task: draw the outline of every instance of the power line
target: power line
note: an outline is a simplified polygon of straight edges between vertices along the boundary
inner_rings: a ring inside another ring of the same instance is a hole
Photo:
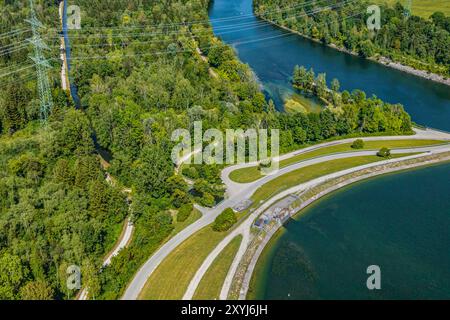
[[[47,71],[51,67],[48,61],[42,52],[49,47],[43,42],[39,32],[39,29],[43,27],[42,23],[37,18],[34,8],[33,0],[29,0],[31,12],[31,18],[25,21],[31,25],[33,37],[29,41],[33,44],[34,50],[34,55],[29,57],[34,61],[38,80],[38,89],[40,101],[40,113],[41,121],[45,123],[53,107],[53,102]]]
[[[28,43],[28,40],[24,39],[24,40],[12,43],[7,44],[9,45],[0,46],[0,49],[8,49],[13,47],[19,45],[19,44]]]
[[[148,53],[123,55],[119,56],[113,56],[115,57],[124,58],[129,57],[129,58],[141,56],[155,56],[175,53],[194,52],[194,51],[190,49],[188,50],[176,50],[172,52],[164,51]],[[251,40],[240,41],[238,40],[230,45],[240,45],[258,42],[265,41],[273,39],[281,38],[295,35],[295,33],[284,33],[280,35],[267,37],[263,38],[259,38]],[[88,57],[84,57],[72,58],[72,60],[106,60],[114,57],[103,56],[90,56]],[[344,17],[337,21],[341,21],[352,18],[365,13],[361,12],[356,14]],[[211,48],[215,46],[212,45],[205,48]]]
[[[231,33],[238,32],[260,28],[266,28],[268,25],[266,21],[257,21],[259,22],[245,23],[247,24],[229,26],[229,29],[236,29],[238,30],[217,31],[217,28],[214,28],[214,35],[219,36]],[[348,0],[332,6],[321,7],[309,12],[289,17],[294,18],[303,17],[316,14],[329,9],[338,8],[355,1],[356,0]],[[79,44],[75,46],[79,47],[104,47],[120,45],[125,43],[116,43],[84,44]],[[167,39],[153,39],[146,41],[140,41],[137,45],[146,43],[150,43],[167,42]],[[205,31],[198,34],[194,34],[194,36],[199,36],[205,34],[207,34],[212,31]],[[186,31],[185,30],[186,34],[191,34],[191,31]],[[114,38],[119,38],[124,36],[118,35]],[[138,33],[134,35],[139,35]]]
[[[6,38],[7,37],[11,37],[31,31],[31,29],[19,29],[12,31],[2,34],[0,34],[0,39]]]
[[[0,78],[3,78],[9,75],[17,73],[34,67],[34,65],[28,65],[27,67],[23,67],[23,68],[8,72],[9,73],[0,74]]]
[[[187,31],[172,31],[168,30],[168,31],[151,32],[135,33],[125,33],[124,35],[96,34],[90,34],[86,35],[80,34],[76,35],[72,35],[71,38],[100,38],[134,36],[147,36],[158,35],[177,34],[181,32],[184,33]],[[276,12],[286,12],[295,9],[300,8],[312,3],[317,4],[326,1],[328,2],[330,0],[319,0],[317,1],[311,1],[307,2],[288,8],[279,9],[277,10],[267,11],[263,14],[266,14]],[[151,25],[128,28],[127,27],[105,28],[109,31],[118,30],[138,29],[142,29],[151,26],[159,27],[164,26],[163,24],[157,25]],[[231,26],[230,25],[224,26],[218,26],[213,29],[217,30],[232,28],[237,28],[240,24],[241,26],[253,24],[258,22],[250,21],[252,22],[245,22]],[[193,22],[187,22],[181,23],[166,24],[166,26],[171,26],[186,27],[199,23]],[[246,16],[249,18],[254,18],[253,13],[248,15],[244,15],[229,17],[220,19],[230,19],[239,20]],[[204,22],[204,24],[208,24],[212,21],[216,21],[213,19],[208,19],[206,20],[200,20],[200,22]],[[349,0],[338,3],[341,4],[357,1],[355,0]],[[81,30],[88,30],[90,29],[85,27]],[[52,38],[58,38],[57,36]]]
[[[3,56],[11,54],[25,49],[28,48],[28,44],[24,44],[14,48],[11,48],[11,50],[4,50],[0,51],[0,57]]]
[[[253,18],[255,14],[246,14],[244,15],[238,15],[221,18],[211,19],[196,20],[187,22],[171,23],[150,24],[146,25],[135,26],[125,27],[126,26],[118,27],[83,27],[82,30],[87,30],[91,29],[98,30],[105,29],[109,30],[120,29],[140,29],[150,27],[157,27],[159,28],[167,26],[186,26],[198,24],[208,24],[212,22],[226,22],[235,20],[248,19]],[[311,4],[317,4],[326,1],[331,1],[329,0],[311,0],[306,2],[289,7],[281,8],[270,10],[265,11],[265,13],[273,13],[286,11],[293,10],[299,8],[304,7]]]
[[[0,89],[4,89],[9,86],[12,85],[18,85],[16,84],[27,82],[36,79],[36,73],[33,72],[21,77],[21,78],[11,81],[7,81],[3,82],[0,86]]]

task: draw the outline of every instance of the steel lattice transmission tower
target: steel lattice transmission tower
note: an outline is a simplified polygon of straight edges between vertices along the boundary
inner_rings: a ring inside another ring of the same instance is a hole
[[[34,62],[36,68],[38,85],[38,90],[40,101],[40,117],[42,122],[46,122],[49,115],[53,107],[53,102],[49,80],[47,71],[52,68],[42,51],[50,49],[43,41],[39,32],[39,31],[43,26],[41,22],[37,18],[34,6],[33,0],[29,0],[31,11],[30,19],[24,20],[31,25],[32,33],[33,37],[27,40],[34,46],[34,54],[30,57]]]

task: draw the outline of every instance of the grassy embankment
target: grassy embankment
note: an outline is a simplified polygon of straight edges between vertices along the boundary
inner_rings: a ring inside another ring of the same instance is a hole
[[[445,143],[445,141],[429,140],[395,140],[391,141],[366,141],[364,144],[364,148],[358,150],[360,151],[365,150],[378,150],[383,147],[392,148],[398,148],[419,147],[435,145]],[[359,151],[350,147],[353,143],[344,144],[326,147],[308,152],[280,161],[280,168],[282,168],[299,162],[317,157],[340,152]],[[260,172],[257,166],[250,167],[236,170],[230,173],[230,179],[235,182],[242,183],[247,183],[255,181],[263,177]]]
[[[221,240],[225,237],[226,233],[214,232],[209,225],[193,235],[174,250],[170,254],[158,267],[153,273],[147,282],[138,299],[158,300],[165,299],[177,300],[182,298],[193,276],[208,255]]]
[[[174,228],[168,239],[168,240],[193,223],[197,220],[201,218],[202,215],[200,211],[194,209],[188,218],[183,222],[179,222],[177,221],[175,215],[173,218],[173,222]]]
[[[336,172],[371,163],[382,161],[387,159],[374,155],[372,156],[363,156],[340,159],[329,161],[325,163],[320,163],[305,167],[285,174],[269,182],[256,190],[256,191],[251,198],[256,205],[271,198],[277,194],[292,187],[323,176]],[[391,158],[398,158],[407,156],[412,154],[396,154],[391,156]]]
[[[197,300],[212,300],[219,299],[221,289],[236,254],[242,241],[242,236],[240,235],[233,239],[217,257],[211,265],[200,282],[193,298]]]

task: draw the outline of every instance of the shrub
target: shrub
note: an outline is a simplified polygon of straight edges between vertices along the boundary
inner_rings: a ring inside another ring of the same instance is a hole
[[[199,175],[195,167],[189,166],[182,168],[182,174],[187,177],[194,180],[199,178]]]
[[[173,193],[171,197],[171,200],[174,207],[179,208],[184,204],[190,203],[189,202],[190,200],[188,194],[185,192],[178,189],[176,189]]]
[[[215,200],[214,196],[207,192],[205,192],[201,197],[197,197],[196,199],[200,205],[212,208],[215,204]]]
[[[270,168],[272,164],[272,160],[270,159],[271,158],[267,159],[260,161],[258,166],[258,170],[261,170],[265,168]]]
[[[237,221],[237,218],[234,211],[230,208],[227,208],[216,218],[212,227],[214,231],[221,232],[229,230]]]
[[[190,203],[188,204],[182,205],[178,211],[177,216],[177,221],[179,222],[183,222],[187,220],[191,214],[194,208],[192,203]]]
[[[389,149],[385,147],[384,147],[382,148],[381,148],[377,154],[377,156],[381,157],[386,158],[390,157],[391,153],[390,149]]]
[[[364,147],[364,141],[362,139],[358,139],[356,140],[355,140],[351,146],[351,148],[356,149],[363,149]]]

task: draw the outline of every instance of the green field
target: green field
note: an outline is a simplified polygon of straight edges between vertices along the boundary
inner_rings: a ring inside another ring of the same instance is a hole
[[[195,209],[194,209],[190,216],[183,222],[178,222],[174,216],[173,222],[174,224],[174,228],[169,238],[171,238],[184,229],[188,226],[193,223],[197,220],[201,218],[202,215],[201,212]]]
[[[212,300],[219,299],[221,290],[229,269],[238,250],[242,240],[242,236],[240,234],[230,242],[218,256],[214,261],[200,282],[198,287],[195,293],[193,298],[197,300]]]
[[[178,300],[182,298],[191,280],[203,262],[209,254],[228,233],[224,233],[214,232],[209,225],[186,240],[170,253],[152,274],[140,295],[138,299],[153,300]]]
[[[285,174],[269,182],[258,189],[251,198],[257,207],[260,203],[269,199],[281,192],[297,185],[332,173],[367,164],[384,160],[386,159],[373,155],[375,156],[364,156],[341,159],[334,160],[305,167]],[[394,158],[404,157],[412,154],[396,154],[391,157]]]
[[[412,14],[427,18],[435,12],[440,11],[446,14],[446,15],[450,15],[450,0],[412,0]],[[404,5],[406,4],[406,0],[376,0],[372,2],[383,4],[386,3],[390,5],[394,5],[395,3],[399,2]]]
[[[435,145],[444,143],[444,141],[430,140],[394,140],[390,141],[366,141],[362,150],[378,150],[383,147],[392,148],[398,148],[417,147]],[[353,151],[358,151],[351,148],[352,142],[344,144],[326,147],[291,157],[280,162],[280,167],[282,168],[298,162],[317,157],[340,152]],[[247,183],[255,181],[261,178],[262,176],[257,166],[234,170],[230,175],[230,179],[235,182],[242,183]]]

